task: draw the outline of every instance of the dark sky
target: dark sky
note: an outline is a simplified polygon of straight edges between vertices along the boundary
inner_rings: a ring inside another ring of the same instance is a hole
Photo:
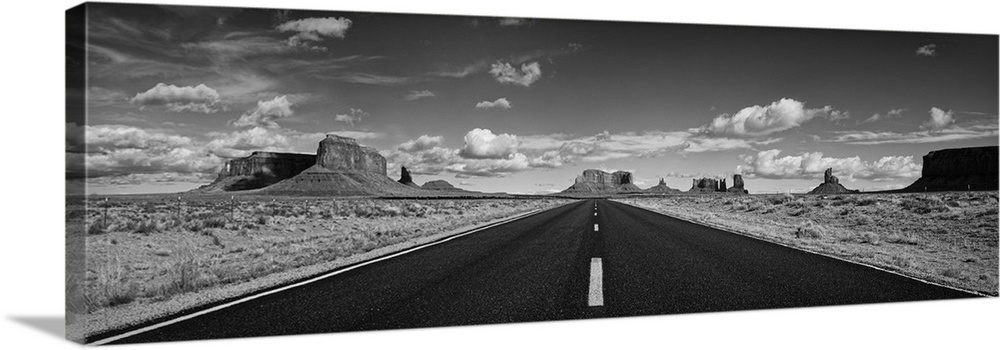
[[[812,188],[828,166],[851,188],[877,189],[905,187],[919,176],[922,155],[936,149],[997,144],[998,36],[589,21],[226,8],[93,4],[88,15],[89,118],[86,125],[92,193],[178,191],[209,182],[225,159],[258,150],[313,152],[324,133],[339,133],[379,149],[390,161],[390,176],[397,176],[400,164],[414,170],[417,183],[442,178],[460,187],[483,191],[540,192],[565,189],[583,169],[630,170],[644,188],[665,177],[669,186],[686,190],[692,177],[744,174],[752,191],[800,191]]]

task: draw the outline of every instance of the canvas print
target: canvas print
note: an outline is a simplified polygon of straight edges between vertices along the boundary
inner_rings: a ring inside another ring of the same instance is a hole
[[[95,345],[697,313],[875,303],[994,297],[998,291],[998,35],[956,34],[376,13],[282,9],[86,3],[66,11],[66,328],[69,339]]]

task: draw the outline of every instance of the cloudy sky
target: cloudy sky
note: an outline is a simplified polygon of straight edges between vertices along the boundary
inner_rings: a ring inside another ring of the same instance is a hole
[[[639,187],[651,187],[662,177],[670,187],[686,190],[694,177],[743,174],[750,192],[806,191],[821,182],[823,170],[829,166],[847,187],[868,190],[904,187],[919,177],[923,155],[932,150],[998,144],[997,36],[582,21],[486,17],[396,15],[373,13],[96,4],[89,11],[85,62],[70,62],[72,67],[88,69],[87,89],[66,93],[86,97],[87,114],[71,113],[66,126],[69,185],[81,185],[82,164],[86,164],[88,193],[180,192],[211,182],[225,160],[259,150],[312,153],[326,132],[350,137],[377,149],[388,159],[391,177],[398,178],[399,165],[410,169],[417,184],[440,178],[470,190],[539,193],[566,189],[585,168],[632,171]]]

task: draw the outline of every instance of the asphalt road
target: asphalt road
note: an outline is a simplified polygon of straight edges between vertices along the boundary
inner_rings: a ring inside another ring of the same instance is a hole
[[[713,229],[611,201],[583,200],[311,283],[115,341],[129,343],[463,325],[795,307],[976,297],[976,295],[939,287],[878,270]]]

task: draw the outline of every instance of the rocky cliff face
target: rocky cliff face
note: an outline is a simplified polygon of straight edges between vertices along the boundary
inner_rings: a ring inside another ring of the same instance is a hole
[[[447,181],[443,180],[433,180],[424,183],[421,187],[426,190],[445,191],[465,191],[465,190],[455,187]]]
[[[744,187],[743,177],[739,174],[733,174],[733,186],[727,189],[727,192],[734,193],[748,194],[748,191]]]
[[[687,191],[690,192],[698,193],[709,192],[715,192],[719,191],[720,185],[719,180],[710,178],[703,178],[699,179],[693,179],[692,187]]]
[[[320,141],[314,165],[295,176],[281,181],[263,189],[264,193],[275,194],[302,195],[359,196],[374,195],[413,195],[424,193],[422,190],[404,185],[386,176],[386,160],[374,148],[361,146],[353,139],[329,134],[324,140]]]
[[[404,165],[403,167],[402,165],[400,173],[400,179],[397,181],[400,183],[408,186],[413,187],[419,188],[420,186],[414,183],[412,179],[411,175]]]
[[[832,194],[845,193],[860,192],[857,190],[852,190],[848,189],[839,183],[839,179],[832,174],[832,168],[827,168],[824,173],[824,182],[809,192],[809,194]]]
[[[670,187],[666,185],[665,181],[661,178],[656,186],[644,190],[644,192],[657,193],[677,193],[682,191]]]
[[[940,191],[983,190],[998,190],[998,154],[1000,150],[996,145],[986,147],[977,147],[939,150],[933,151],[924,156],[921,178],[901,191],[909,192]]]
[[[325,139],[320,142],[317,152],[316,159],[316,164],[327,169],[337,171],[352,171],[386,175],[386,160],[375,148],[361,146],[353,139],[332,134],[328,134]]]
[[[215,181],[209,185],[203,186],[196,190],[204,192],[227,191],[235,191],[262,188],[296,175],[316,163],[316,156],[308,154],[282,153],[257,151],[246,157],[229,160],[224,165]]]
[[[642,190],[632,183],[633,179],[631,172],[617,171],[613,173],[609,173],[595,169],[589,169],[584,171],[582,175],[577,177],[574,184],[570,187],[563,191],[563,193],[572,193],[576,192],[591,193],[607,193],[630,192],[637,192]]]

